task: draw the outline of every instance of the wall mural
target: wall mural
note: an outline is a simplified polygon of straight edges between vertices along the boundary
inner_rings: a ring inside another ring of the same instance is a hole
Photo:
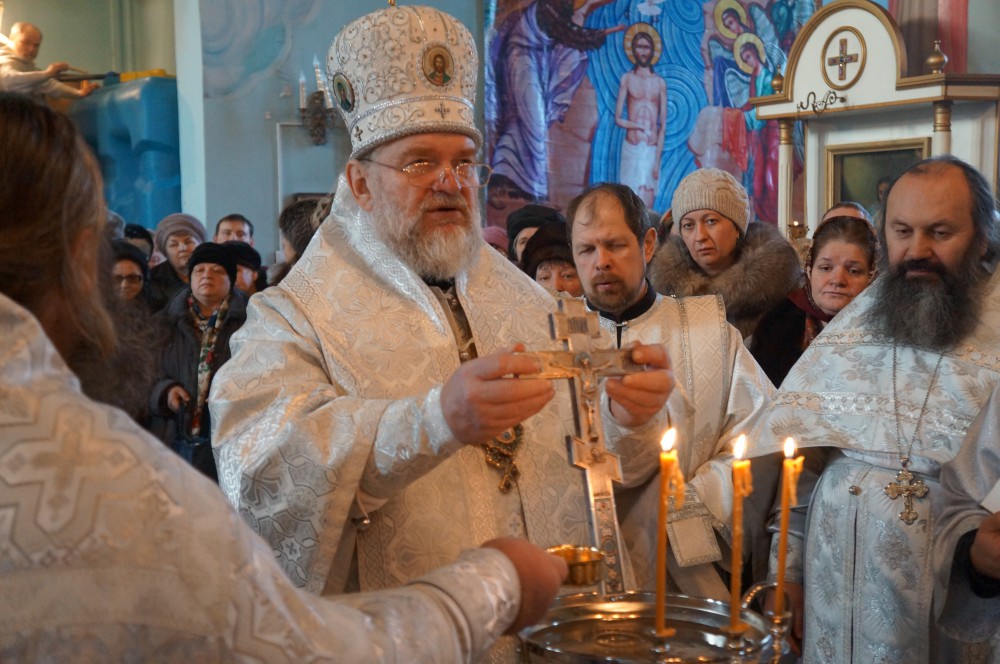
[[[292,32],[296,26],[307,24],[314,18],[322,4],[320,0],[216,0],[212,2],[202,2],[199,7],[202,37],[204,84],[204,94],[208,98],[247,93],[263,80],[267,80],[288,58],[293,43]]]
[[[630,185],[655,211],[666,211],[679,180],[698,167],[719,167],[736,175],[750,192],[757,217],[773,223],[777,217],[777,122],[759,122],[748,98],[770,94],[774,72],[782,71],[796,34],[817,8],[818,0],[486,0],[486,101],[487,159],[495,171],[487,192],[487,220],[492,225],[505,225],[507,214],[528,202],[541,202],[562,208],[588,184],[612,180]],[[796,177],[801,172],[802,137],[796,136]]]

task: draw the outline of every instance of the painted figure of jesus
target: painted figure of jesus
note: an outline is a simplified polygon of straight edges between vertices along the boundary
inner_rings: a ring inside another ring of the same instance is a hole
[[[626,137],[622,144],[620,157],[619,182],[629,186],[648,206],[652,206],[657,190],[660,173],[660,163],[665,135],[667,87],[664,78],[653,71],[652,67],[658,59],[662,50],[659,36],[651,25],[639,23],[632,26],[626,34],[625,47],[635,68],[622,75],[616,105],[616,124],[626,130]]]

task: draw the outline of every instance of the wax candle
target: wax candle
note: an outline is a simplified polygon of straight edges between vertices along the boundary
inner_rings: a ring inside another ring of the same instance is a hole
[[[299,108],[304,111],[307,107],[306,85],[304,73],[300,71],[299,84]]]
[[[667,519],[670,495],[674,497],[676,509],[683,505],[685,486],[683,476],[679,468],[676,450],[672,449],[676,440],[676,432],[674,428],[669,428],[661,440],[662,451],[660,457],[660,485],[657,552],[657,571],[655,629],[656,635],[661,637],[673,635],[673,630],[668,630],[665,625],[665,612],[667,577],[667,550],[668,546]]]
[[[749,460],[743,459],[746,449],[746,436],[741,434],[737,439],[734,445],[734,458],[732,466],[733,486],[732,536],[730,619],[730,630],[735,633],[745,629],[741,620],[741,588],[743,557],[743,499],[751,494],[752,488],[752,478]]]
[[[780,617],[784,613],[785,607],[785,568],[786,564],[789,517],[791,506],[797,502],[797,482],[803,466],[804,457],[800,456],[793,459],[796,449],[794,440],[789,436],[784,443],[784,449],[786,458],[783,463],[783,475],[781,492],[781,504],[776,593],[774,608],[775,615]]]
[[[318,89],[323,93],[324,101],[324,105],[326,109],[333,109],[333,102],[330,90],[323,75],[319,62],[317,57],[314,56],[313,62],[316,80]]]

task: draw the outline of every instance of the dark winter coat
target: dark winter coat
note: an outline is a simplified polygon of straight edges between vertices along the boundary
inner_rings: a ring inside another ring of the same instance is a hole
[[[179,291],[188,286],[178,275],[168,261],[164,261],[151,269],[151,277],[148,283],[148,299],[152,311],[157,312],[163,309]]]
[[[773,225],[761,222],[748,224],[737,261],[722,273],[711,278],[697,265],[680,236],[671,236],[657,252],[650,264],[649,277],[655,289],[666,295],[680,297],[714,294],[722,295],[726,308],[728,321],[736,327],[745,339],[753,334],[758,322],[765,313],[777,305],[793,290],[801,285],[803,273],[795,250]]]
[[[175,295],[164,309],[154,316],[154,324],[158,325],[160,336],[160,354],[159,377],[150,394],[150,410],[153,416],[151,431],[172,448],[177,437],[176,414],[168,408],[166,396],[171,386],[180,385],[191,395],[190,407],[195,408],[197,400],[197,367],[201,344],[201,336],[190,320],[187,304],[190,288],[186,287]],[[227,317],[219,330],[215,347],[212,376],[231,356],[229,344],[232,334],[242,326],[246,319],[247,295],[233,288]],[[207,401],[201,417],[201,435],[207,437],[211,431]]]

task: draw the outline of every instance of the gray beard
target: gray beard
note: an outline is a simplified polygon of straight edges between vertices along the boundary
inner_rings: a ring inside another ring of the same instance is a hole
[[[940,280],[907,279],[906,270],[913,263],[907,262],[891,268],[870,287],[875,289],[872,305],[865,318],[874,328],[900,344],[941,352],[952,349],[974,331],[979,322],[983,291],[990,275],[980,264],[975,254],[964,257],[961,270],[955,273],[939,272]]]
[[[461,197],[438,193],[427,201],[426,205],[444,201],[464,209],[468,223],[459,233],[425,232],[420,229],[420,213],[414,218],[408,220],[403,212],[390,205],[379,205],[370,214],[375,233],[403,263],[423,278],[434,280],[446,280],[454,278],[473,262],[478,253],[482,239],[478,206],[469,210]]]

